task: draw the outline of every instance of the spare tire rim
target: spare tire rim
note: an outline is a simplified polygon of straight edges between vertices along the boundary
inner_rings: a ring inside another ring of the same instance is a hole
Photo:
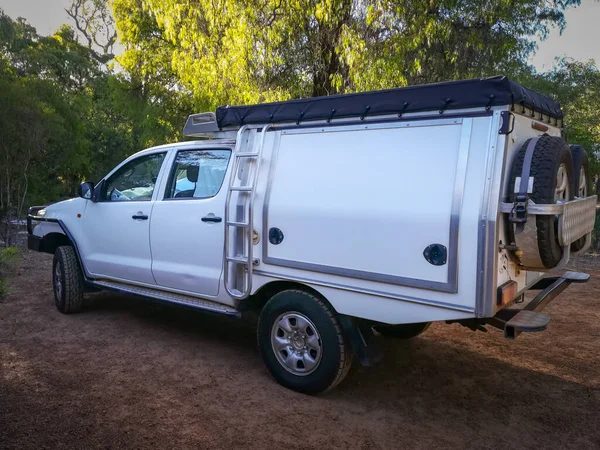
[[[570,197],[570,188],[567,168],[564,163],[559,166],[556,177],[555,203],[561,203],[569,201]]]
[[[585,167],[581,166],[579,176],[578,196],[583,198],[587,197],[587,183]]]
[[[280,315],[275,321],[272,328],[271,337],[272,347],[279,363],[289,372],[298,376],[305,376],[310,374],[318,368],[322,357],[322,343],[317,328],[309,318],[302,314],[297,312],[287,312]]]

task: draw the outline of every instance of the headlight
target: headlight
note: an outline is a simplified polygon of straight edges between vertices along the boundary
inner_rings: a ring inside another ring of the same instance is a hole
[[[47,209],[42,209],[38,211],[36,215],[38,217],[45,217],[47,211],[45,210]]]

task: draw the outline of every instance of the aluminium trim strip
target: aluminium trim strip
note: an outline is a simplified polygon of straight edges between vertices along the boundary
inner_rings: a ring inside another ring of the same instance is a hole
[[[332,282],[328,282],[314,279],[275,273],[261,270],[255,270],[253,274],[261,276],[304,283],[348,291],[371,295],[385,298],[436,307],[474,314],[474,308],[450,303],[442,302],[416,297],[400,295],[382,291],[351,286]]]
[[[316,124],[308,126],[282,127],[273,127],[273,131],[281,131],[282,134],[298,134],[326,132],[338,132],[369,129],[410,128],[429,126],[433,125],[437,126],[461,124],[466,117],[462,116],[451,118],[441,116],[435,117],[428,116],[428,117],[405,119],[394,119],[374,121],[352,121],[352,122]]]
[[[486,153],[486,162],[484,190],[481,200],[479,219],[479,227],[477,241],[477,260],[475,312],[476,317],[491,317],[494,313],[494,291],[497,283],[496,262],[496,244],[498,237],[498,228],[497,223],[500,217],[499,206],[501,195],[501,189],[502,177],[507,163],[506,159],[506,135],[499,134],[501,118],[501,111],[495,111],[491,124]]]
[[[252,293],[252,284],[253,264],[254,258],[253,254],[254,250],[253,238],[254,222],[254,203],[256,195],[256,187],[258,183],[258,179],[261,165],[263,151],[266,140],[267,133],[271,127],[271,124],[267,124],[260,133],[260,139],[256,153],[257,153],[254,171],[252,178],[252,192],[251,190],[248,206],[248,227],[242,229],[246,236],[246,240],[245,244],[248,248],[247,256],[248,260],[246,265],[247,269],[246,276],[246,291],[244,296],[240,300],[247,298]],[[226,224],[225,228],[226,234],[228,231],[228,227]]]
[[[268,240],[263,238],[263,263],[285,267],[343,276],[404,286],[450,293],[456,293],[458,289],[458,254],[460,215],[464,190],[472,129],[473,119],[466,119],[461,121],[444,119],[439,120],[419,122],[420,126],[441,124],[446,125],[462,125],[455,177],[455,181],[452,199],[449,233],[448,264],[448,276],[445,282],[433,281],[345,268],[271,257],[268,254]],[[279,133],[278,139],[274,146],[263,208],[263,232],[269,232],[268,211],[272,187],[275,176],[275,169],[280,147],[279,142],[281,133]],[[406,127],[411,124],[387,124],[383,127],[395,128]],[[309,130],[298,130],[293,134],[304,133],[327,132],[323,129],[319,131]],[[351,130],[358,127],[347,127]]]

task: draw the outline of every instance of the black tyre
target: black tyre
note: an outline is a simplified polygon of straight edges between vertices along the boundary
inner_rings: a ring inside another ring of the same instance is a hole
[[[263,308],[260,315],[257,332],[259,348],[266,366],[273,378],[282,385],[293,390],[308,394],[317,394],[329,390],[343,380],[351,366],[352,356],[351,348],[336,314],[324,300],[308,292],[300,290],[287,290],[274,295]]]
[[[589,173],[589,164],[587,154],[581,145],[570,145],[574,168],[574,196],[584,198],[591,194],[591,179]],[[571,244],[571,250],[574,252],[581,250],[585,246],[586,238],[582,237]]]
[[[73,247],[69,246],[60,246],[55,250],[53,265],[53,288],[56,307],[62,313],[66,314],[75,313],[80,311],[83,297],[83,281],[80,267]]]
[[[432,322],[427,322],[423,323],[419,323],[396,325],[379,325],[374,327],[377,332],[386,337],[398,338],[403,339],[408,339],[413,338],[425,332],[430,326]]]
[[[542,135],[536,144],[531,165],[530,176],[534,178],[533,191],[529,195],[530,199],[537,204],[552,204],[561,201],[568,201],[574,198],[573,185],[574,173],[572,156],[568,145],[561,137]],[[556,267],[562,258],[563,250],[558,241],[558,223],[556,217],[537,215],[536,221],[538,246],[541,260],[543,265],[548,268]],[[520,149],[513,164],[509,184],[509,201],[514,202],[514,187],[516,178],[521,176],[524,158],[529,141],[528,139]]]

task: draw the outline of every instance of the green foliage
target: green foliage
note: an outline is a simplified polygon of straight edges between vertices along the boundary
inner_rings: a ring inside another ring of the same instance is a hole
[[[588,154],[592,176],[600,174],[600,110],[597,99],[600,98],[600,72],[593,61],[578,62],[564,58],[553,71],[540,74],[533,72],[531,68],[522,70],[518,77],[526,85],[560,102],[565,118],[565,138],[569,143],[582,145]]]
[[[488,75],[517,68],[534,49],[532,36],[545,36],[550,26],[565,26],[563,9],[579,4],[579,0],[548,1],[544,0],[500,0],[492,2],[477,0],[220,0],[111,0],[120,37],[127,50],[117,59],[127,71],[153,89],[167,85],[173,90],[191,92],[196,109],[209,108],[228,103],[246,103],[392,87],[428,82]]]
[[[16,261],[19,250],[14,247],[10,247],[0,250],[0,298],[7,294],[7,285],[4,279],[5,275],[13,268]]]
[[[73,195],[78,184],[85,179],[98,180],[124,158],[144,148],[176,139],[178,134],[170,119],[176,116],[168,111],[162,98],[143,96],[124,73],[114,73],[105,66],[95,50],[79,44],[73,30],[65,25],[51,36],[39,36],[35,29],[22,20],[14,21],[0,11],[0,133],[0,239],[6,246],[11,244],[13,227],[9,222],[22,216],[30,204],[45,204]],[[182,121],[179,116],[172,121]]]

